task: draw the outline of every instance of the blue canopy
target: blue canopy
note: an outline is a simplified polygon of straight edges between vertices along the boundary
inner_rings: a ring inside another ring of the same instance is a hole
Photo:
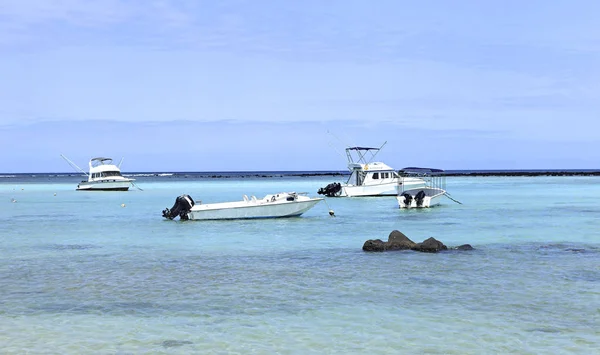
[[[407,173],[442,173],[445,171],[441,169],[428,168],[412,167],[407,167],[405,168],[404,168],[400,171]]]

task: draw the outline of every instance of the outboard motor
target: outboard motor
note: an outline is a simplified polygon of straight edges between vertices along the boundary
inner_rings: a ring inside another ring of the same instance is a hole
[[[402,193],[404,194],[400,195],[404,197],[404,203],[406,207],[410,207],[412,202],[413,198],[410,194],[406,193]]]
[[[298,195],[296,194],[298,193],[293,192],[292,193],[288,193],[290,194],[286,197],[286,201],[294,201],[296,200]]]
[[[163,217],[173,220],[175,217],[179,216],[181,220],[189,220],[188,214],[194,204],[194,200],[188,195],[185,194],[177,197],[175,203],[171,209],[167,208],[164,210],[162,212]]]
[[[318,194],[321,194],[329,197],[333,197],[337,196],[339,192],[340,192],[342,187],[340,183],[333,182],[335,183],[329,183],[326,187],[318,189]]]
[[[426,195],[424,191],[422,190],[416,194],[415,199],[417,207],[422,207],[423,201]]]

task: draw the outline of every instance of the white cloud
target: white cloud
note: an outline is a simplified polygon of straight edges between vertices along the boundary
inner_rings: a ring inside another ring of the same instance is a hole
[[[535,139],[592,139],[596,130],[585,129],[564,136],[564,124],[583,125],[598,121],[592,115],[599,110],[598,95],[584,86],[558,85],[553,78],[506,71],[462,67],[444,63],[410,60],[387,63],[309,62],[283,60],[269,55],[248,55],[218,54],[195,51],[153,51],[148,49],[107,47],[94,49],[64,48],[33,56],[23,55],[12,60],[0,58],[0,76],[8,78],[12,85],[0,87],[1,120],[5,122],[46,119],[77,120],[103,119],[134,122],[186,120],[202,122],[234,119],[243,121],[280,122],[322,121],[327,122],[389,122],[406,127],[442,130],[473,129],[481,131],[498,131]]]
[[[51,119],[79,120],[102,119],[139,122],[184,119],[196,121],[234,119],[263,122],[317,120],[329,122],[390,122],[412,128],[467,129],[508,132],[519,137],[562,137],[565,123],[582,125],[595,123],[600,100],[597,84],[600,73],[595,56],[562,51],[569,48],[569,39],[581,33],[582,45],[589,49],[598,35],[590,15],[580,22],[567,18],[553,30],[552,21],[561,20],[559,9],[518,3],[469,6],[440,3],[402,6],[392,2],[372,6],[370,2],[318,1],[304,3],[224,1],[113,0],[97,1],[56,0],[17,0],[0,2],[0,73],[6,84],[0,84],[0,121]],[[593,129],[574,132],[573,138],[592,139]],[[22,44],[29,50],[10,52],[10,45]]]

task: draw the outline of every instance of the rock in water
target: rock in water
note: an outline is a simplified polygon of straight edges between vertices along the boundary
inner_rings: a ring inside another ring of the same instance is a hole
[[[425,252],[434,253],[438,252],[442,250],[447,250],[448,248],[441,242],[432,237],[431,237],[420,243],[418,243],[410,249],[417,251]]]
[[[417,244],[411,240],[405,235],[401,232],[397,230],[393,230],[390,234],[388,238],[388,242],[385,244],[386,250],[406,250],[411,249]]]
[[[427,239],[420,243],[416,243],[411,240],[401,232],[397,230],[394,230],[389,234],[388,241],[385,242],[379,239],[371,239],[366,241],[363,245],[363,251],[372,252],[381,252],[389,250],[410,250],[422,252],[436,253],[442,251],[450,249],[441,242],[432,237]],[[474,248],[470,244],[465,244],[455,248],[450,248],[453,250],[473,250]]]
[[[168,348],[177,347],[185,345],[193,344],[194,343],[190,341],[172,340],[165,340],[162,344],[163,347]]]
[[[389,235],[387,243],[379,239],[371,239],[366,241],[363,245],[363,251],[370,252],[381,252],[389,250],[410,250],[422,252],[435,253],[449,249],[445,244],[432,237],[427,239],[420,243],[416,243],[411,240],[401,232],[397,230],[393,230]],[[472,246],[468,244],[466,244],[453,248],[449,248],[452,250],[459,250],[463,251],[474,250]]]
[[[385,242],[379,239],[375,239],[377,240],[368,240],[364,243],[363,247],[363,251],[374,252],[382,252],[386,250],[385,246]]]

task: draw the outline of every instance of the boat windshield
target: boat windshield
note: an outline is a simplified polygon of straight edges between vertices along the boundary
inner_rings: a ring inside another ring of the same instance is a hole
[[[120,172],[118,171],[105,171],[107,172],[92,173],[91,177],[94,178],[112,177],[117,176],[122,176]]]

